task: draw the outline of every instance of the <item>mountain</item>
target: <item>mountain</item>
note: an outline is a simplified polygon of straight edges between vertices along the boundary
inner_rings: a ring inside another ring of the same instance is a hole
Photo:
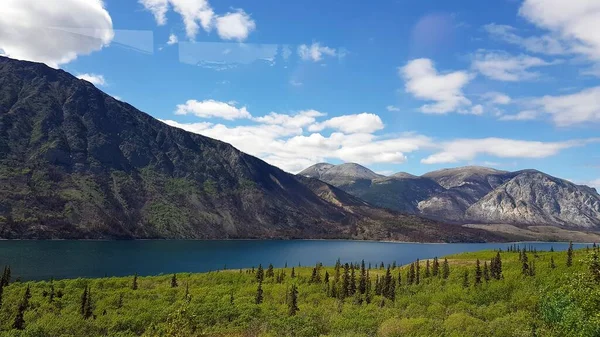
[[[123,102],[110,97],[92,85],[65,72],[39,64],[0,57],[0,238],[46,239],[51,238],[124,238],[184,238],[207,239],[242,238],[345,238],[420,241],[478,241],[503,239],[484,231],[466,228],[459,232],[435,221],[378,208],[318,180],[291,175],[252,156],[243,153],[226,143],[169,126]]]
[[[433,180],[425,177],[418,177],[407,173],[401,172],[388,177],[377,174],[357,164],[348,164],[334,165],[323,163],[311,166],[298,174],[316,178],[333,185],[374,205],[398,211],[412,213],[418,213],[418,203],[436,193],[441,192],[445,189]]]
[[[388,177],[379,177],[361,181],[360,187],[343,185],[339,187],[377,206],[421,215],[447,222],[529,225],[549,225],[590,230],[600,230],[600,197],[595,189],[585,186],[579,185],[533,170],[510,172],[475,166],[469,166],[429,172],[419,177],[407,173],[401,172]],[[337,186],[338,178],[323,174],[320,179]],[[331,172],[334,167],[329,167],[324,172]]]

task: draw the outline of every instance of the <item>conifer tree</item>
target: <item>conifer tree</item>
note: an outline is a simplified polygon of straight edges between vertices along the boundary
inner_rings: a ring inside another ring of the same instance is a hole
[[[318,274],[316,266],[312,271],[311,278],[309,279],[309,283],[318,283],[317,278],[318,280]]]
[[[297,288],[295,284],[293,284],[290,290],[289,296],[288,309],[288,315],[290,316],[294,316],[299,310],[297,301],[298,303],[297,295],[298,297],[298,292]]]
[[[528,258],[527,254],[524,252],[523,251],[522,258],[522,274],[528,276],[530,275],[530,270]]]
[[[24,328],[25,323],[24,318],[24,313],[27,308],[27,305],[24,299],[28,297],[25,294],[24,298],[18,306],[17,315],[16,315],[12,325],[12,328],[18,330],[23,330]]]
[[[402,278],[401,273],[402,272],[398,271],[397,284],[397,285],[399,288],[402,284]]]
[[[494,276],[497,280],[503,279],[502,278],[502,263],[501,259],[500,252],[497,252],[494,262],[495,267]]]
[[[376,275],[375,286],[375,294],[377,295],[381,295],[382,283],[380,280],[380,279],[379,275]]]
[[[386,267],[384,267],[384,263],[382,261],[380,264],[380,268],[378,268],[382,270]]]
[[[550,252],[554,252],[554,250],[553,246],[551,246],[550,251]]]
[[[6,265],[4,268],[2,276],[0,279],[0,287],[6,286],[9,285],[11,277],[11,271],[10,266]]]
[[[85,301],[84,318],[87,319],[93,316],[93,309],[91,295],[91,289],[88,288],[87,295],[87,300]]]
[[[263,301],[263,296],[262,281],[259,281],[256,294],[255,297],[255,304],[261,304]]]
[[[342,299],[348,297],[349,293],[350,285],[349,264],[345,262],[342,278],[342,285],[341,294],[340,294]]]
[[[88,286],[86,285],[82,294],[80,298],[80,314],[85,317],[86,307],[87,307],[88,291]]]
[[[439,262],[437,257],[434,257],[432,268],[432,276],[436,277],[437,276],[439,275]]]
[[[573,251],[573,247],[572,242],[569,242],[569,246],[567,252],[567,264],[566,262],[567,267],[571,267],[572,265]]]
[[[595,248],[596,248],[594,245],[594,251],[590,260],[589,267],[590,272],[592,276],[592,279],[597,283],[595,284],[600,284],[600,262],[599,258],[598,253]]]
[[[324,277],[324,282],[325,284],[329,284],[329,275],[327,271],[326,270]]]
[[[490,275],[488,266],[487,261],[484,261],[483,274],[484,280],[487,282],[491,281],[490,280]]]
[[[341,264],[339,258],[336,262],[335,266],[334,281],[336,283],[338,283],[340,279],[340,272]]]
[[[362,260],[360,272],[359,283],[358,289],[360,294],[365,294],[367,285],[366,282],[367,282],[366,277],[366,273],[365,264],[364,260]]]
[[[229,299],[230,305],[234,305],[234,293],[232,289],[230,292],[230,301]],[[187,291],[187,283],[186,285],[186,293]]]
[[[430,263],[429,258],[428,260],[427,258],[426,263],[425,278],[429,278],[431,276]]]
[[[295,273],[295,269],[296,268],[292,267],[291,274],[290,273],[290,278],[294,278],[296,277]]]
[[[176,274],[173,274],[171,280],[171,288],[179,287],[178,286]]]
[[[392,267],[393,270],[396,269],[397,265],[395,260],[394,262],[393,260]]]
[[[134,274],[134,277],[132,283],[132,290],[136,290],[138,289],[138,285],[137,278],[138,278],[137,274],[138,273]]]
[[[391,271],[389,265],[385,275],[384,282],[383,290],[382,292],[384,296],[393,301],[395,298],[395,282],[392,276]]]
[[[448,259],[444,259],[443,265],[442,268],[442,278],[447,280],[450,274],[450,269],[449,264],[447,260]]]
[[[350,279],[348,293],[350,297],[356,293],[356,280],[355,269],[353,265],[350,270]]]
[[[482,272],[479,259],[476,260],[475,275],[475,286],[481,285],[482,281]]]
[[[262,283],[262,282],[264,279],[264,271],[262,265],[263,264],[259,264],[258,268],[256,272],[256,278],[257,282]]]
[[[415,265],[413,261],[410,266],[408,271],[407,280],[408,284],[410,285],[414,284],[415,280]]]
[[[415,271],[416,269],[415,278],[415,284],[417,284],[417,286],[420,282],[420,263],[419,259],[416,260]]]
[[[273,278],[274,276],[274,268],[272,264],[269,264],[268,268],[265,274],[265,276],[269,278]]]
[[[550,267],[551,269],[555,269],[556,267],[555,262],[552,256],[551,255],[550,262]]]
[[[468,270],[465,270],[463,276],[463,285],[462,283],[463,288],[468,288],[470,286],[469,279],[469,275]]]
[[[535,276],[536,273],[535,260],[532,260],[529,268],[529,276]]]

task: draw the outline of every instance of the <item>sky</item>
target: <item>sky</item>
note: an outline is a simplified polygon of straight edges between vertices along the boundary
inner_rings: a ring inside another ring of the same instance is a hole
[[[232,0],[3,0],[0,4],[0,54],[14,58],[41,62],[67,71],[172,126],[219,139],[294,174],[317,162],[356,162],[384,175],[402,171],[417,174],[448,167],[479,165],[510,171],[532,168],[579,183],[600,187],[600,0],[488,0],[442,1],[384,0],[373,2],[346,0],[250,1]]]

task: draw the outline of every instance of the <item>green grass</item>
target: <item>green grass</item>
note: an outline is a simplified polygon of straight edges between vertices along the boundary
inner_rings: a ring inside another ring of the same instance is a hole
[[[504,279],[485,282],[479,286],[474,285],[475,260],[488,261],[497,253],[489,251],[448,256],[451,273],[447,280],[436,277],[424,278],[419,285],[406,285],[407,266],[392,269],[395,280],[400,272],[402,276],[402,285],[396,287],[395,302],[373,294],[371,303],[367,304],[357,295],[342,299],[327,296],[327,285],[309,283],[313,267],[295,268],[296,278],[290,278],[291,268],[285,268],[286,276],[282,284],[267,276],[263,282],[264,300],[260,305],[255,304],[257,285],[256,276],[248,270],[229,270],[195,274],[177,274],[178,287],[171,288],[171,275],[138,277],[138,290],[132,290],[132,277],[119,277],[92,279],[56,280],[52,283],[56,292],[64,295],[49,302],[50,282],[15,282],[4,288],[0,313],[0,336],[309,336],[600,336],[600,287],[589,268],[593,249],[575,251],[572,267],[566,267],[566,252],[528,253],[529,261],[535,261],[536,276],[523,276],[518,252],[501,252]],[[24,314],[25,330],[10,330],[27,286],[32,290],[29,305]],[[81,296],[86,286],[90,287],[94,318],[84,319],[80,312]],[[299,287],[298,304],[300,311],[294,316],[288,316],[288,290],[293,283]],[[375,279],[386,272],[378,268],[369,271],[373,291]],[[321,279],[327,270],[333,282],[334,267],[323,267],[320,271]],[[463,273],[469,271],[469,288],[463,288]],[[556,262],[556,269],[550,268],[550,257]],[[421,260],[421,276],[425,269],[425,262]],[[275,269],[276,276],[282,269]]]

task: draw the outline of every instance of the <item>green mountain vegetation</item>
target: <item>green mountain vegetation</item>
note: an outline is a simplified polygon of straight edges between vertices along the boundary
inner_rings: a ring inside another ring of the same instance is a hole
[[[182,274],[145,277],[122,277],[25,282],[11,281],[10,269],[5,269],[0,286],[0,336],[314,336],[600,336],[600,252],[597,247],[565,252],[519,250],[512,246],[503,251],[487,251],[460,254],[401,266],[342,261],[331,267],[319,265],[312,267],[288,266],[276,269],[272,265],[240,270],[222,270],[199,274]]]

